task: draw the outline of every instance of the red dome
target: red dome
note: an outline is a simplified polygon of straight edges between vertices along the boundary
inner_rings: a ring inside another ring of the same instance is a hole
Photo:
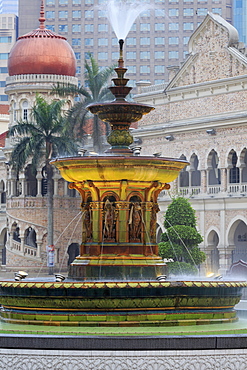
[[[41,8],[40,26],[39,28],[25,35],[18,38],[16,43],[11,50],[8,61],[8,71],[10,76],[14,75],[29,74],[49,74],[62,75],[75,76],[76,70],[76,61],[74,53],[66,38],[55,33],[45,28],[44,23],[45,19],[43,16],[44,14]]]

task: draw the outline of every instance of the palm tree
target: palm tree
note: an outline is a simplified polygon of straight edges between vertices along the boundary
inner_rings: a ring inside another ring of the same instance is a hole
[[[48,245],[53,245],[53,188],[52,181],[53,167],[50,163],[51,158],[61,155],[77,154],[77,149],[68,126],[67,121],[62,114],[62,107],[65,101],[54,101],[48,104],[43,97],[37,95],[35,104],[32,109],[31,114],[32,121],[20,121],[9,129],[8,136],[14,136],[17,141],[11,154],[10,163],[13,169],[16,170],[17,175],[24,167],[27,161],[31,160],[31,165],[34,172],[38,166],[44,159],[45,163],[45,170],[47,178],[47,239]]]
[[[90,113],[86,110],[86,106],[91,103],[100,102],[113,99],[114,97],[107,86],[108,81],[114,70],[115,66],[100,68],[98,64],[90,52],[88,54],[89,60],[85,60],[85,87],[83,86],[78,87],[70,84],[58,84],[54,87],[53,91],[61,96],[67,96],[69,93],[80,97],[80,101],[76,103],[68,112],[67,116],[70,123],[75,128],[77,137],[81,136],[85,133],[83,129],[86,122],[86,115]],[[101,137],[101,130],[99,116],[93,115],[93,135],[94,150],[100,153],[103,149]]]

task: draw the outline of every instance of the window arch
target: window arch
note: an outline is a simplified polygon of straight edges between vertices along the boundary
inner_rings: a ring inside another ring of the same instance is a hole
[[[31,196],[36,196],[37,194],[37,182],[36,175],[37,171],[35,170],[34,172],[33,170],[31,166],[32,165],[28,165],[25,170],[26,189],[26,195]]]
[[[27,120],[28,118],[28,101],[26,100],[22,102],[22,118],[23,120]]]
[[[210,252],[210,263],[212,272],[217,273],[218,273],[219,267],[219,252],[218,248],[219,242],[219,238],[218,234],[215,230],[211,230],[208,236],[208,245]]]
[[[180,171],[179,180],[179,186],[182,187],[188,187],[189,185],[189,172],[187,170],[187,166],[186,166]],[[180,159],[185,160],[187,160],[186,156],[183,153],[180,157]]]
[[[191,178],[191,186],[200,186],[201,184],[201,172],[198,170],[199,162],[197,155],[194,153],[193,153],[190,160]]]
[[[47,176],[46,167],[45,165],[42,169],[41,173],[42,175],[42,191],[41,189],[42,196],[48,195],[47,194],[47,185],[48,187],[47,180]],[[54,192],[54,180],[52,180],[52,195]]]
[[[17,105],[15,101],[12,106],[13,108],[13,120],[15,123],[18,119],[17,114]]]
[[[209,169],[208,178],[208,185],[214,185],[221,184],[221,175],[219,167],[218,169],[219,158],[217,153],[214,149],[209,153],[208,160],[208,171]]]
[[[228,157],[228,168],[230,169],[229,172],[229,183],[239,183],[239,169],[237,166],[238,157],[236,151],[235,151],[232,149],[229,154]]]
[[[24,241],[25,239],[25,244],[32,247],[37,248],[36,237],[36,231],[31,227],[29,227],[29,228],[25,230],[24,239],[25,237]]]
[[[240,156],[240,165],[242,169],[241,176],[242,183],[247,183],[247,149],[245,148],[244,148],[241,153]]]

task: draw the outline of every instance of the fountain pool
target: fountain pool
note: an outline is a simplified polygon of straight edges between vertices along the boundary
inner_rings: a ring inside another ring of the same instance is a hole
[[[61,282],[39,281],[0,281],[1,320],[7,323],[40,324],[53,326],[102,327],[147,327],[154,326],[159,327],[233,322],[237,320],[234,306],[240,301],[242,288],[247,286],[247,282],[197,280],[191,281],[160,281],[156,279],[166,274],[166,265],[158,254],[158,247],[156,243],[156,215],[159,210],[157,199],[160,192],[171,187],[168,183],[176,179],[181,169],[189,163],[183,160],[166,158],[134,156],[129,146],[134,141],[129,130],[129,125],[151,111],[153,107],[130,102],[125,99],[131,88],[127,86],[123,57],[123,40],[120,40],[120,56],[116,70],[117,78],[113,78],[114,85],[109,88],[115,96],[115,101],[91,104],[88,109],[105,121],[110,123],[112,130],[108,138],[111,147],[104,156],[63,158],[51,161],[59,170],[63,178],[70,182],[70,187],[75,189],[81,194],[82,222],[82,241],[80,247],[80,254],[71,264],[69,270],[69,280]]]

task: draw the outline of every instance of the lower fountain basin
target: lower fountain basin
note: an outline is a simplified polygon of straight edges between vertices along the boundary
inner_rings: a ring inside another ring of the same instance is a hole
[[[0,282],[0,304],[2,305],[1,318],[4,322],[14,323],[71,326],[175,326],[232,322],[237,320],[236,313],[234,307],[241,299],[242,289],[247,286],[247,282],[219,281],[183,281],[149,282],[127,281],[117,282],[113,281],[105,282],[51,282],[23,281],[19,282],[4,281]]]

